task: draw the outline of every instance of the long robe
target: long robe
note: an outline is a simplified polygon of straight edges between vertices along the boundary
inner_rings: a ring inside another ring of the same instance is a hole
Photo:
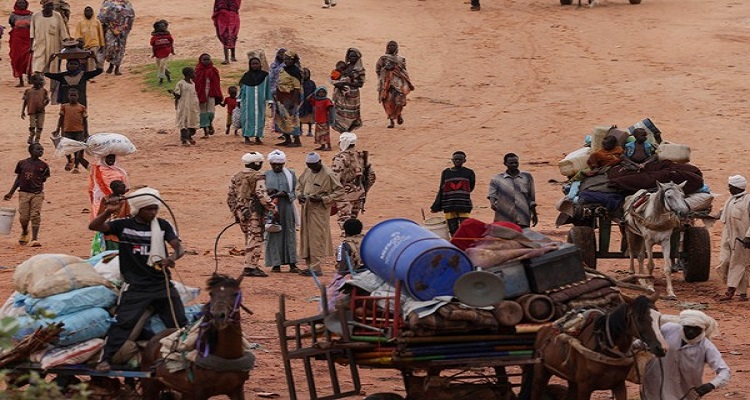
[[[197,129],[200,124],[200,110],[197,93],[196,94],[195,85],[191,82],[189,83],[184,80],[180,80],[175,86],[174,93],[180,96],[177,106],[176,113],[176,124],[179,129]]]
[[[241,23],[239,15],[239,10],[241,6],[241,0],[215,0],[214,5],[214,9],[212,17],[216,30],[217,36],[225,49],[234,49],[236,45],[237,40]]]
[[[280,232],[273,233],[267,232],[265,247],[265,265],[269,267],[276,266],[293,264],[297,263],[297,249],[295,213],[295,190],[297,186],[297,179],[294,171],[288,170],[292,179],[291,186],[289,183],[286,174],[283,172],[277,173],[271,170],[265,172],[266,182],[266,188],[269,190],[276,190],[280,192],[285,192],[289,194],[289,198],[277,198],[278,217],[278,221],[282,228]]]
[[[59,72],[59,62],[54,62],[47,68],[50,59],[53,54],[59,53],[62,48],[62,42],[69,38],[69,33],[63,17],[60,13],[53,11],[51,17],[45,17],[40,10],[32,15],[30,27],[30,37],[33,41],[32,71],[35,73],[50,72]]]
[[[660,359],[655,358],[646,365],[646,372],[643,376],[643,385],[641,391],[641,399],[648,400],[676,400],[684,398],[689,389],[702,384],[704,365],[707,364],[717,375],[709,381],[716,387],[720,388],[726,385],[730,378],[730,370],[716,347],[709,339],[704,338],[697,343],[682,345],[681,331],[682,325],[674,323],[666,323],[661,328],[664,337],[669,347],[666,356]],[[662,379],[662,369],[664,374]]]
[[[301,205],[301,213],[300,248],[299,254],[301,258],[333,256],[333,247],[330,226],[330,212],[332,204],[341,198],[344,192],[344,188],[336,178],[333,172],[326,166],[322,166],[318,174],[307,168],[299,178],[299,184],[295,192],[298,198],[302,195],[306,197],[316,195],[321,197],[323,201],[318,203],[307,201]]]
[[[24,74],[28,74],[31,58],[29,53],[30,47],[30,27],[32,14],[24,15],[22,10],[18,10],[11,14],[9,21],[12,28],[9,34],[10,59],[14,78],[19,78]]]
[[[412,91],[412,85],[406,67],[406,62],[405,58],[400,56],[397,54],[385,54],[379,59],[376,65],[376,73],[379,77],[378,88],[378,101],[382,103],[385,111],[389,119],[397,119],[401,114],[403,109],[406,104],[406,96]]]
[[[750,249],[745,249],[743,245],[736,240],[750,236],[750,195],[744,192],[727,199],[720,218],[723,223],[719,262],[717,269],[722,280],[726,281],[728,287],[738,288],[738,294],[745,294],[748,286],[748,272],[750,265]]]
[[[99,13],[98,18],[105,27],[105,60],[116,66],[120,65],[124,57],[128,36],[132,29],[135,13],[130,0],[105,0],[103,3]]]
[[[262,138],[264,130],[266,113],[266,107],[267,103],[272,101],[271,88],[268,75],[263,82],[256,86],[240,85],[240,92],[239,96],[240,102],[240,118],[243,135],[245,137],[255,137]]]

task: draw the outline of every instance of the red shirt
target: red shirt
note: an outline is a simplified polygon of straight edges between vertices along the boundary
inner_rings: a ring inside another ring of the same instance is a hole
[[[224,103],[227,109],[227,111],[228,115],[232,115],[234,110],[237,106],[237,99],[228,96],[224,99]]]
[[[329,116],[329,110],[333,105],[332,101],[327,98],[320,100],[315,99],[315,97],[310,97],[309,101],[313,108],[314,122],[323,124],[330,123]]]
[[[173,40],[172,36],[168,33],[152,33],[150,44],[153,50],[154,58],[167,58],[171,54],[173,46]]]

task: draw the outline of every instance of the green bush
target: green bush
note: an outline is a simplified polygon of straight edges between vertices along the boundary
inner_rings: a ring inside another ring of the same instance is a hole
[[[145,86],[142,92],[155,92],[160,93],[166,96],[171,96],[166,89],[174,89],[177,82],[183,78],[181,70],[185,67],[189,67],[194,68],[196,64],[196,59],[170,59],[168,63],[168,70],[170,71],[172,82],[168,83],[165,79],[163,85],[159,86],[159,80],[157,76],[157,67],[154,62],[132,68],[131,73],[135,75],[141,75]],[[236,71],[219,66],[223,90],[232,85],[237,85],[245,71]]]

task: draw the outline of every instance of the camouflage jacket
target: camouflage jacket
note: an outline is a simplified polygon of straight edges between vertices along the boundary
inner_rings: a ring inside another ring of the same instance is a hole
[[[332,170],[343,186],[345,191],[344,200],[356,200],[364,196],[366,192],[372,187],[376,179],[375,173],[371,165],[368,169],[367,184],[365,188],[364,175],[365,167],[363,154],[353,149],[348,149],[337,154],[333,159],[332,166]]]
[[[227,197],[227,204],[233,215],[243,221],[249,219],[252,213],[260,214],[267,210],[276,212],[276,205],[267,193],[266,189],[264,172],[260,171],[242,171],[235,174],[231,180]]]

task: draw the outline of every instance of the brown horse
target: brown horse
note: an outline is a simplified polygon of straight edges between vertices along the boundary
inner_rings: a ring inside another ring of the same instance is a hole
[[[146,371],[150,370],[154,372],[155,378],[143,381],[144,399],[158,399],[161,392],[165,390],[172,390],[182,394],[182,400],[202,400],[217,395],[226,395],[233,400],[241,400],[245,399],[243,387],[249,375],[249,367],[242,370],[218,370],[222,367],[209,369],[203,367],[208,360],[219,361],[219,364],[229,365],[240,360],[246,360],[253,356],[244,352],[240,316],[242,297],[241,285],[242,277],[234,279],[225,275],[215,274],[207,282],[207,288],[210,294],[210,301],[204,308],[205,313],[200,322],[200,332],[196,347],[199,353],[198,360],[187,369],[170,373],[162,360],[160,340],[176,330],[170,329],[152,338],[144,351],[142,369]]]
[[[664,356],[668,347],[659,328],[660,314],[653,305],[654,300],[642,295],[633,300],[623,296],[625,303],[608,313],[593,317],[588,320],[575,338],[561,332],[551,324],[542,328],[537,335],[535,347],[542,362],[534,366],[534,381],[531,400],[541,400],[546,391],[547,383],[553,374],[568,381],[567,400],[589,400],[593,392],[599,390],[611,390],[615,400],[627,400],[625,381],[634,361],[630,349],[634,340],[639,339],[648,346],[649,351],[658,357]]]

